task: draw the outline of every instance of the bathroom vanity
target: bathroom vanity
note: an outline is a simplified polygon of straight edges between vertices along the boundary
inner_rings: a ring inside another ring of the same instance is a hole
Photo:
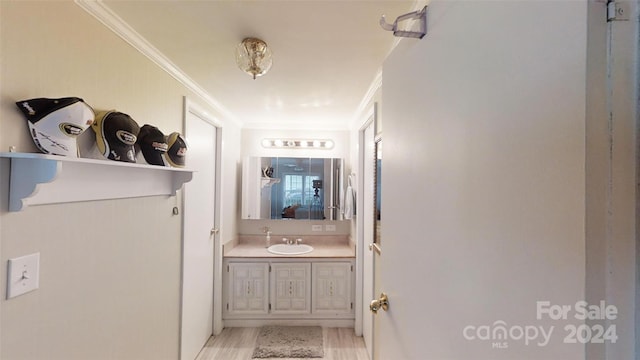
[[[285,324],[311,324],[333,326],[353,326],[355,315],[354,309],[355,281],[355,249],[346,236],[304,236],[304,242],[314,247],[312,252],[299,255],[276,255],[267,251],[264,237],[256,236],[241,236],[237,243],[226,245],[223,266],[223,318],[226,326],[255,326],[272,323]],[[274,235],[274,239],[282,239]]]

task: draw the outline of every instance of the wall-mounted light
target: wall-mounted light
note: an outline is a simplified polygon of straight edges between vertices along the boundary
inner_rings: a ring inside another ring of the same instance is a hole
[[[236,47],[236,61],[239,68],[256,79],[257,76],[262,76],[269,70],[272,65],[272,54],[271,50],[263,40],[255,38],[246,38]]]
[[[324,139],[263,139],[261,143],[264,148],[285,148],[296,149],[300,148],[319,149],[330,149],[334,147],[334,143],[332,140]]]

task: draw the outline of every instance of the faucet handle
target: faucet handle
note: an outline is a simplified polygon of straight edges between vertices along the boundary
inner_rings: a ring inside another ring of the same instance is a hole
[[[296,245],[302,243],[302,238],[297,238],[295,241],[295,243]]]
[[[289,243],[289,242],[288,238],[283,238],[282,241],[287,244]]]

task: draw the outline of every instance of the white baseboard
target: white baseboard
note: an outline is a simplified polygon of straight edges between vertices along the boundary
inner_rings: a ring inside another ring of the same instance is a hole
[[[354,328],[355,323],[354,319],[224,319],[224,327],[258,327],[268,325],[299,326],[314,326],[331,327]]]

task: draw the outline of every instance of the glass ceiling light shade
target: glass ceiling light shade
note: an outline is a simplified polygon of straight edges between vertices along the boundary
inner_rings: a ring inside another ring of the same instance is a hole
[[[236,61],[239,68],[256,79],[256,77],[264,75],[270,68],[272,64],[272,54],[271,50],[264,41],[256,38],[246,38],[236,47]]]

